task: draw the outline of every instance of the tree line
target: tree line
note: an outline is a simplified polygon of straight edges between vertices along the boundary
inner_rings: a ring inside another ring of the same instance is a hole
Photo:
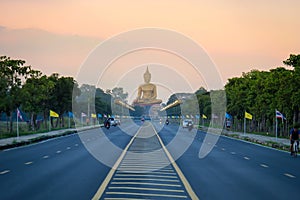
[[[37,129],[36,119],[38,114],[43,116],[44,120],[44,126],[47,127],[47,120],[49,116],[49,111],[53,110],[59,114],[60,118],[56,122],[55,126],[64,126],[64,121],[63,114],[72,110],[72,100],[81,108],[80,112],[87,112],[88,109],[103,114],[122,113],[123,111],[121,107],[112,103],[116,99],[120,99],[126,103],[128,95],[122,88],[115,88],[111,90],[106,90],[85,84],[79,86],[74,78],[61,76],[55,73],[49,76],[47,76],[29,66],[25,66],[25,61],[12,59],[10,57],[0,56],[0,113],[5,113],[9,118],[8,132],[12,132],[13,114],[17,108],[21,108],[25,112],[29,114],[32,129]],[[253,70],[242,74],[242,76],[229,79],[225,85],[226,101],[227,99],[226,112],[233,116],[232,120],[238,130],[242,130],[242,123],[245,111],[252,114],[253,118],[251,122],[251,131],[264,132],[270,132],[274,129],[275,119],[275,109],[284,114],[286,119],[284,123],[289,126],[296,122],[299,122],[300,89],[300,55],[291,54],[289,58],[282,63],[292,68],[290,69],[280,67],[266,71]],[[167,110],[167,115],[180,115],[185,114],[205,116],[212,120],[215,117],[211,115],[212,109],[211,97],[213,92],[217,98],[223,94],[224,90],[214,91],[208,91],[202,87],[193,94],[180,93],[171,95],[167,103],[167,105],[178,99],[184,99],[185,103]],[[135,107],[136,111],[130,115],[142,115],[143,110]],[[223,105],[219,105],[220,110],[219,117],[224,118],[221,114]],[[215,109],[218,105],[214,105]],[[198,109],[194,108],[198,105]],[[181,113],[183,109],[185,113]]]
[[[241,122],[244,117],[244,112],[247,111],[253,115],[253,119],[251,122],[251,127],[252,131],[265,132],[271,132],[274,128],[276,118],[275,115],[275,110],[277,110],[284,114],[285,118],[281,123],[283,122],[290,126],[294,123],[299,121],[300,90],[300,55],[291,54],[289,58],[282,63],[293,68],[292,69],[288,69],[281,67],[267,71],[263,71],[253,70],[247,73],[243,73],[241,77],[238,77],[229,79],[225,87],[227,98],[227,112],[234,116],[237,121]],[[281,133],[282,135],[284,133],[282,128]],[[285,130],[285,134],[287,134],[287,130]]]
[[[291,54],[287,60],[282,63],[292,68],[290,69],[280,67],[266,71],[253,70],[247,73],[243,73],[241,77],[237,77],[229,79],[225,86],[226,102],[227,100],[226,112],[232,116],[232,121],[238,131],[242,131],[245,111],[252,114],[253,118],[250,123],[250,131],[257,132],[274,132],[275,124],[275,110],[280,111],[284,116],[284,120],[279,120],[280,125],[280,129],[279,133],[283,134],[287,134],[288,130],[295,122],[299,122],[300,88],[300,55]],[[211,119],[215,118],[211,114],[212,110],[211,93],[214,92],[221,94],[223,93],[220,91],[208,91],[202,87],[192,95],[196,95],[198,102],[200,116],[204,115]],[[188,113],[196,115],[194,107],[195,102],[186,97],[192,94],[184,94],[185,105],[182,104],[168,110],[168,115],[182,115],[180,108],[184,106]],[[183,94],[173,94],[168,100],[167,105],[178,99],[182,99]],[[219,118],[224,118],[226,117],[219,114]]]
[[[8,119],[7,128],[7,132],[13,133],[13,123],[17,108],[21,109],[24,114],[26,112],[29,123],[29,129],[34,130],[38,129],[37,118],[38,115],[43,115],[44,127],[47,128],[50,109],[56,112],[59,114],[59,118],[54,123],[51,117],[52,127],[65,127],[64,114],[72,110],[72,100],[76,99],[75,101],[79,104],[85,104],[83,103],[89,99],[85,99],[86,93],[92,91],[95,98],[95,108],[97,112],[111,114],[111,95],[120,92],[117,88],[110,93],[105,93],[102,89],[83,84],[80,88],[74,77],[65,77],[55,73],[49,76],[42,74],[42,72],[35,70],[30,66],[25,65],[25,60],[12,59],[6,56],[0,56],[0,114],[5,113]]]

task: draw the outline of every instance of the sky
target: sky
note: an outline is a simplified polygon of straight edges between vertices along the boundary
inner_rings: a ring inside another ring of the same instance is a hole
[[[190,38],[203,48],[215,65],[224,84],[230,78],[238,76],[253,69],[266,70],[277,67],[283,66],[282,61],[287,59],[290,54],[300,54],[300,11],[300,1],[296,0],[254,0],[250,1],[232,0],[213,0],[209,1],[195,0],[182,1],[178,0],[151,1],[147,0],[116,1],[84,0],[0,0],[1,11],[0,16],[0,55],[6,55],[14,58],[26,60],[26,63],[48,75],[52,73],[58,73],[65,76],[77,76],[82,66],[88,59],[90,54],[104,41],[126,31],[148,27],[153,27],[172,30]],[[143,81],[142,72],[149,63],[153,82],[160,86],[162,100],[168,96],[163,88],[167,91],[182,91],[185,84],[176,79],[182,75],[183,71],[171,63],[158,63],[157,59],[134,63],[125,58],[127,65],[132,64],[125,76],[117,73],[122,66],[115,64],[115,71],[109,74],[117,74],[116,82],[124,84],[124,88],[132,94]],[[192,75],[182,78],[190,80],[191,90],[201,86],[210,87],[205,84],[205,77]],[[115,87],[106,80],[97,84],[104,89]],[[157,57],[157,51],[147,57]],[[165,75],[174,73],[173,77]],[[167,56],[165,53],[159,56]],[[140,54],[137,53],[134,59]]]

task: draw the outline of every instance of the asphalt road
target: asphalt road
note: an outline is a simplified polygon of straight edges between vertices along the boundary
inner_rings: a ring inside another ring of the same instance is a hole
[[[198,132],[196,138],[188,149],[177,161],[177,163],[189,181],[197,195],[201,199],[290,199],[300,199],[300,158],[293,158],[288,153],[228,138],[224,137],[220,137],[217,143],[208,156],[202,159],[198,159],[198,154],[206,133],[202,132]],[[166,144],[171,142],[174,137],[173,133],[178,128],[171,125],[163,129],[160,133],[161,138]],[[168,148],[171,154],[176,152],[176,148]],[[186,131],[187,137],[192,137],[192,134]]]
[[[163,143],[174,158],[178,157],[176,164],[199,199],[284,199],[291,198],[298,199],[300,183],[300,158],[292,158],[287,153],[223,137],[220,137],[212,151],[203,159],[198,158],[199,151],[206,133],[200,132],[195,135],[187,130],[181,131],[182,137],[178,137],[175,144],[171,144],[178,134],[178,127],[171,124],[161,129],[160,125],[154,124]],[[97,160],[97,155],[92,156],[89,152],[96,152],[95,149],[104,153],[110,160],[110,164],[116,163],[123,151],[110,152],[107,138],[119,149],[125,149],[138,129],[135,125],[123,129],[112,127],[108,130],[104,129],[104,133],[100,133],[98,129],[83,132],[81,137],[77,134],[50,140],[33,145],[0,152],[0,199],[92,199],[99,188],[107,178],[111,168]],[[125,179],[131,176],[137,176],[131,170],[146,169],[142,167],[155,167],[163,165],[160,169],[156,169],[156,174],[151,170],[139,175],[150,177],[154,179],[174,179],[175,184],[168,184],[182,189],[167,188],[174,194],[174,198],[190,198],[186,188],[173,165],[167,163],[169,158],[164,158],[160,155],[160,161],[154,157],[147,157],[143,156],[132,158],[125,154],[118,167],[108,181],[102,198],[120,192],[124,192],[117,197],[123,197],[134,183]],[[129,152],[142,153],[146,150],[152,152],[160,148],[158,140],[153,135],[142,138],[138,138],[139,142],[132,142],[128,149]],[[134,177],[136,181],[140,182],[139,186],[133,194],[139,193],[142,188],[149,190],[145,185],[146,183]],[[181,145],[185,145],[192,140],[191,144],[179,158],[178,151]],[[156,184],[156,188],[164,189],[169,186],[161,185],[152,179],[151,184]],[[117,181],[127,181],[121,186]],[[136,196],[140,198],[147,198],[147,196]],[[172,199],[172,195],[167,197]]]

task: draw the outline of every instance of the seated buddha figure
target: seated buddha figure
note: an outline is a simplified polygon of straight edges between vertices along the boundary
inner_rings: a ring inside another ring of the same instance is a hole
[[[144,81],[145,83],[139,86],[138,90],[138,94],[136,100],[134,100],[134,104],[150,105],[151,104],[159,104],[163,101],[159,99],[157,99],[157,92],[156,85],[155,85],[151,83],[150,84],[151,76],[147,66],[147,69],[145,73],[144,74]]]

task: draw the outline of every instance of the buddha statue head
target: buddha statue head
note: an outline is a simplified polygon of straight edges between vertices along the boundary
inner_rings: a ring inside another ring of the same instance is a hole
[[[148,69],[148,68],[147,66],[146,72],[144,74],[144,79],[145,83],[150,83],[151,78],[151,74]]]

